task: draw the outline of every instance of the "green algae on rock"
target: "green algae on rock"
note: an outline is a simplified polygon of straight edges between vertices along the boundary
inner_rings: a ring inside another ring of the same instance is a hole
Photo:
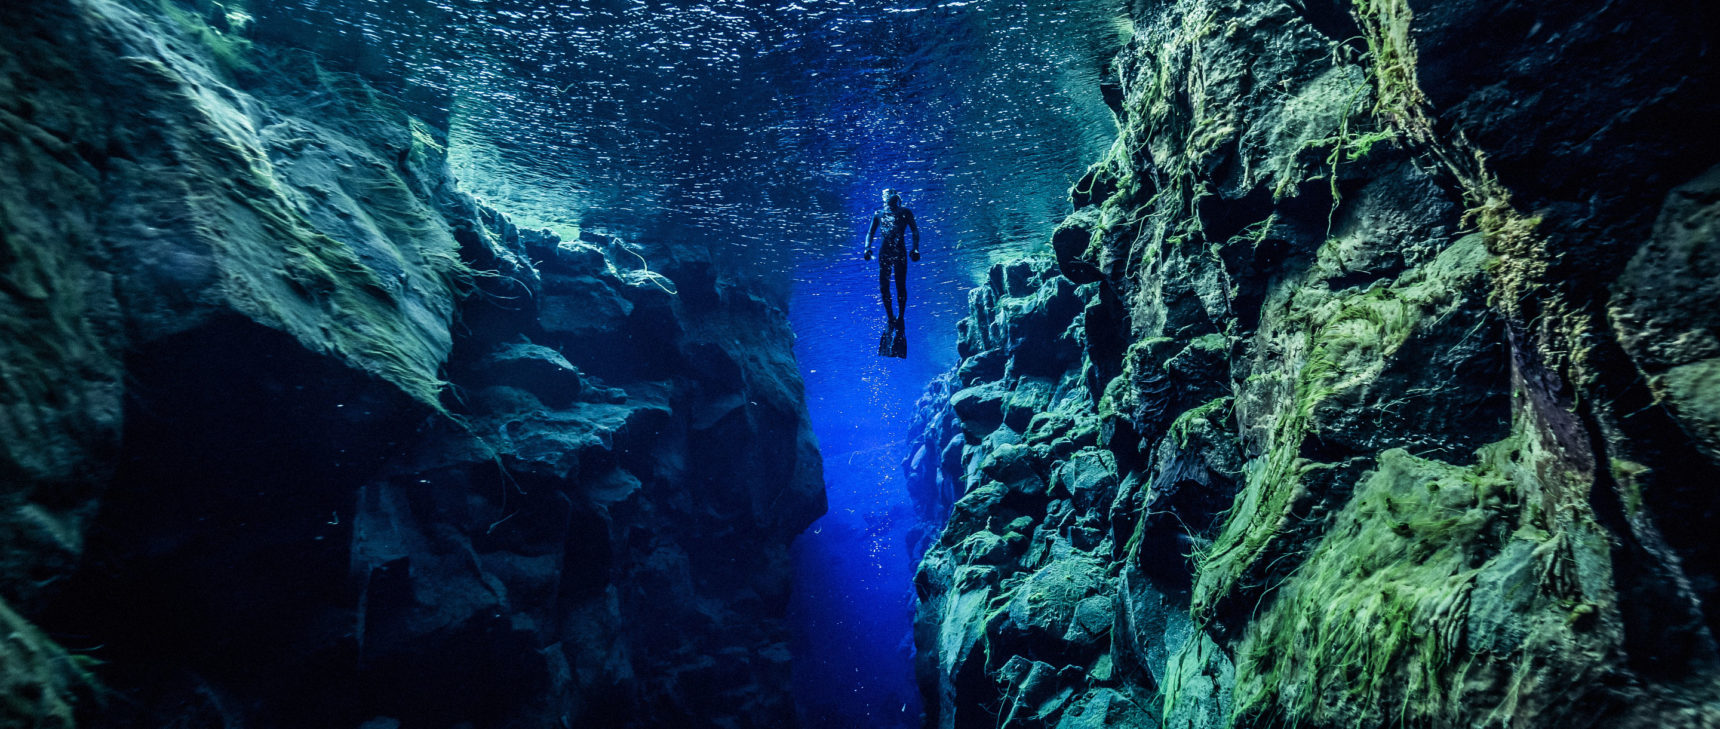
[[[962,438],[940,459],[909,464],[913,478],[953,483],[951,519],[921,565],[916,633],[929,726],[1084,726],[1080,707],[1119,699],[1140,710],[1138,725],[1201,727],[1710,726],[1720,722],[1713,590],[1720,560],[1701,532],[1717,511],[1711,426],[1707,281],[1712,173],[1673,191],[1720,153],[1712,139],[1672,139],[1627,119],[1675,111],[1713,114],[1720,105],[1703,42],[1671,13],[1619,7],[1595,15],[1553,4],[1493,11],[1473,3],[1382,2],[1279,4],[1186,0],[1134,8],[1135,36],[1113,65],[1121,92],[1117,143],[1069,192],[1075,210],[1050,237],[1050,258],[1000,265],[971,299],[949,418]],[[999,397],[1042,381],[1054,389],[1027,426],[1000,416]],[[1641,45],[1610,67],[1598,39],[1629,15]],[[1033,626],[1077,611],[1112,616],[1109,630],[1051,633]],[[1079,488],[1020,489],[993,466],[1001,460]],[[1495,78],[1531,95],[1544,83],[1581,101],[1517,103],[1500,96]],[[1070,569],[1085,577],[1073,593],[1033,587]],[[1559,149],[1555,181],[1533,176],[1544,149]],[[1087,441],[1057,445],[1072,423],[1093,423]],[[1653,236],[1641,202],[1667,200]],[[925,417],[929,448],[950,437]]]

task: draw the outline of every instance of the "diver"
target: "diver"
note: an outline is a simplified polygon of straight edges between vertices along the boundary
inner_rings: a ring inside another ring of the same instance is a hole
[[[865,259],[870,260],[874,252],[873,241],[880,228],[884,230],[878,251],[880,295],[891,330],[898,333],[902,330],[907,298],[906,285],[906,264],[909,259],[920,261],[919,242],[920,236],[912,211],[901,204],[901,199],[895,190],[886,188],[881,194],[885,206],[873,214],[864,252]],[[895,284],[897,305],[893,309],[890,285],[893,276]],[[908,251],[905,240],[908,230],[913,234],[912,249]]]

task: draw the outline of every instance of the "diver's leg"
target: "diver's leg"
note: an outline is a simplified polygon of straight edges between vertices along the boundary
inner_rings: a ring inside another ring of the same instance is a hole
[[[890,282],[890,266],[880,251],[879,264],[879,283],[881,300],[888,320],[894,323],[894,315],[891,297]]]
[[[907,301],[906,279],[907,261],[905,255],[894,264],[894,273],[897,296],[897,303],[899,311],[897,318],[898,322],[905,320],[905,312]]]

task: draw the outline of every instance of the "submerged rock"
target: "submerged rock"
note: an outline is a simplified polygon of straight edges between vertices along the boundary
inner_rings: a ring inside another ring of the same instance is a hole
[[[791,538],[824,510],[820,469],[781,302],[696,260],[655,260],[669,275],[649,272],[614,239],[571,240],[519,228],[456,190],[447,168],[444,131],[315,56],[251,38],[242,13],[167,4],[67,1],[0,8],[0,176],[0,613],[11,636],[0,649],[0,726],[208,726],[792,726],[785,624]]]
[[[928,726],[1426,727],[1720,726],[1720,655],[1715,651],[1720,555],[1706,536],[1720,510],[1715,484],[1712,270],[1715,140],[1666,134],[1652,119],[1713,115],[1720,103],[1706,40],[1677,13],[1639,3],[1494,7],[1476,3],[1231,3],[1184,0],[1133,6],[1135,38],[1113,64],[1119,139],[1070,192],[1074,211],[1050,237],[1050,256],[1003,263],[970,296],[957,365],[926,419],[913,479],[947,486],[916,490],[923,514],[949,514],[919,568],[915,642]]]

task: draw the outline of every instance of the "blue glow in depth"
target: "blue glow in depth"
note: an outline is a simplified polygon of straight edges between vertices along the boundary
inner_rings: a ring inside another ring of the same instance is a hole
[[[794,549],[796,587],[789,614],[794,630],[795,690],[803,727],[889,729],[919,726],[920,700],[913,678],[911,629],[915,543],[923,526],[916,523],[902,473],[914,404],[928,381],[955,363],[954,334],[971,282],[954,251],[940,249],[938,231],[922,230],[924,259],[909,264],[908,359],[889,359],[875,354],[886,321],[878,294],[878,263],[858,257],[868,213],[856,213],[856,247],[849,257],[803,264],[798,270],[790,312],[797,335],[796,354],[806,386],[808,405],[823,456],[830,511],[797,539]]]

